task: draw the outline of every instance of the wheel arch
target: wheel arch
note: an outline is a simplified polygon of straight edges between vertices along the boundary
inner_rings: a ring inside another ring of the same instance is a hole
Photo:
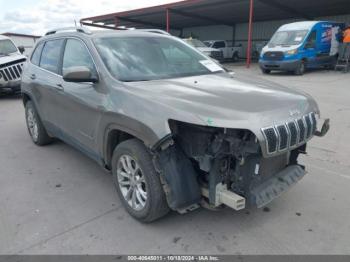
[[[104,132],[103,141],[103,150],[102,148],[104,162],[107,169],[111,169],[111,162],[113,154],[114,149],[122,142],[134,138],[138,139],[144,143],[146,147],[150,148],[159,140],[155,133],[148,127],[142,124],[137,121],[137,128],[135,128],[135,122],[130,122],[133,128],[130,128],[114,123],[108,125]]]
[[[22,100],[24,107],[28,101],[33,101],[30,95],[26,93],[22,93]]]

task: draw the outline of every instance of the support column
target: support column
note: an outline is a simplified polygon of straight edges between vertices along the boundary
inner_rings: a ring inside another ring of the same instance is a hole
[[[254,0],[250,0],[250,4],[249,19],[248,34],[248,38],[247,55],[247,59],[246,64],[247,68],[249,68],[251,63],[251,59],[252,41],[252,30],[253,20],[253,16]]]
[[[118,22],[118,17],[115,17],[114,21],[115,19],[115,28],[118,28],[119,24],[118,26],[119,20]]]
[[[166,30],[169,34],[170,30],[170,12],[168,8],[166,10]]]

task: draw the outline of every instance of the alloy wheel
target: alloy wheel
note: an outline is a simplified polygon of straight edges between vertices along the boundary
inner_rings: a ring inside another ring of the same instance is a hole
[[[147,199],[147,188],[145,178],[143,173],[139,165],[135,159],[128,155],[123,155],[118,159],[117,170],[117,174],[118,184],[121,192],[124,198],[130,207],[135,210],[138,211],[142,210],[146,205]]]
[[[33,140],[36,142],[38,139],[39,134],[38,125],[37,121],[36,116],[32,108],[29,108],[27,112],[27,123],[30,134]]]

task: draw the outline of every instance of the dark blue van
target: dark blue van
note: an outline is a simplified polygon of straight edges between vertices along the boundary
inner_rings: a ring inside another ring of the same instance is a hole
[[[286,71],[293,72],[298,75],[304,74],[305,70],[311,68],[330,68],[334,66],[338,53],[339,45],[341,41],[342,30],[345,25],[341,23],[318,21],[305,21],[292,23],[281,26],[273,36],[267,45],[262,50],[259,61],[260,67],[263,73],[268,74],[273,70],[280,71]]]

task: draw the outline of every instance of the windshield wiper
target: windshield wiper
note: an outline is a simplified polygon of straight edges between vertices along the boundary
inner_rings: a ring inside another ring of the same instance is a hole
[[[5,53],[1,53],[0,51],[0,56],[9,56],[9,54]]]

